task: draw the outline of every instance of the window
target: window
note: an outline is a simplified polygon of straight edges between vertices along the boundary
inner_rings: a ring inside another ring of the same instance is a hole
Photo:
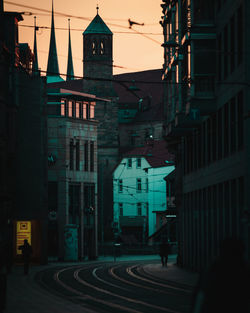
[[[82,107],[82,117],[83,119],[87,119],[87,102],[83,102]]]
[[[75,148],[76,146],[76,164],[75,162],[76,166],[76,170],[80,170],[80,143],[78,139],[76,142]]]
[[[236,146],[236,104],[235,97],[233,97],[230,102],[230,116],[231,122],[230,120],[231,134],[231,152],[235,152]]]
[[[218,112],[218,138],[217,142],[218,154],[218,159],[221,159],[222,157],[222,109],[220,108]]]
[[[136,160],[137,168],[141,168],[141,158],[137,158]]]
[[[224,156],[226,157],[228,155],[229,151],[229,105],[227,102],[224,106]]]
[[[238,10],[237,15],[237,37],[238,43],[237,41],[237,46],[238,52],[237,50],[238,61],[238,65],[241,64],[242,60],[243,44],[243,33],[244,35],[243,26],[243,12],[242,5],[241,5]]]
[[[89,164],[88,159],[88,153],[89,155],[88,148],[88,141],[86,141],[84,145],[84,170],[87,171],[88,171]]]
[[[119,203],[119,216],[123,216],[123,203]]]
[[[70,141],[70,166],[69,164],[70,170],[74,170],[74,143],[72,138]]]
[[[149,187],[148,178],[146,178],[146,184],[145,182],[146,186],[146,192],[150,191],[149,190]]]
[[[136,190],[137,192],[141,192],[142,190],[142,185],[141,178],[137,178],[136,183]]]
[[[120,179],[118,181],[118,192],[121,193],[123,192],[123,181],[124,180]]]
[[[104,48],[104,42],[100,42],[100,54],[103,55],[105,51]]]
[[[227,24],[224,28],[224,80],[228,75],[228,27]]]
[[[80,118],[80,105],[81,103],[80,102],[76,102],[75,107],[75,116],[76,118]]]
[[[95,107],[94,102],[91,102],[90,105],[90,111],[89,109],[90,113],[89,111],[90,116],[89,117],[90,119],[94,119],[95,113]]]
[[[83,203],[84,211],[84,224],[87,225],[94,225],[94,223],[95,217],[94,219],[95,211],[95,184],[89,183],[85,183],[84,186],[83,190],[83,194],[84,200],[83,199],[84,205]]]
[[[66,101],[67,100],[63,99],[61,101],[61,116],[65,116],[66,114]]]
[[[218,62],[218,71],[217,69],[218,77],[219,82],[221,79],[222,61],[222,38],[221,33],[218,37],[218,50],[217,54]]]
[[[69,117],[73,117],[73,101],[70,101],[69,99],[68,104],[68,115]]]
[[[132,158],[128,158],[127,166],[128,168],[132,168]]]
[[[97,52],[97,48],[96,50],[97,46],[96,48],[96,42],[92,42],[92,53],[94,56]]]
[[[237,100],[237,116],[238,118],[237,122],[238,140],[238,149],[240,149],[243,147],[244,137],[244,130],[243,126],[244,122],[243,113],[244,115],[243,102],[243,93],[242,91],[238,93]]]
[[[235,64],[235,26],[234,28],[235,24],[234,16],[232,16],[230,20],[230,46],[231,44],[230,51],[230,68],[231,74],[234,70]]]
[[[142,215],[142,204],[143,203],[139,202],[137,204],[137,215],[140,216]]]
[[[90,171],[93,172],[94,170],[94,143],[92,140],[90,143]]]
[[[86,209],[91,207],[94,208],[95,206],[95,184],[89,183],[85,183],[84,186],[84,208]]]
[[[79,224],[80,220],[80,185],[76,185],[73,184],[69,185],[69,222],[75,224]]]

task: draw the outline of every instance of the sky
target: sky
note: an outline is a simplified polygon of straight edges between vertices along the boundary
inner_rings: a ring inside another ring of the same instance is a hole
[[[62,29],[56,29],[56,41],[60,73],[66,73],[67,67],[68,39],[68,18],[70,18],[72,52],[75,76],[83,77],[83,67],[82,63],[83,53],[83,41],[82,34],[97,13],[96,7],[99,6],[99,14],[113,33],[113,73],[116,74],[162,68],[163,60],[163,49],[161,45],[163,41],[162,28],[159,23],[162,15],[161,0],[66,0],[54,0],[55,24],[55,28],[64,28]],[[50,33],[52,0],[45,0],[41,1],[33,0],[16,0],[4,1],[4,11],[10,11],[25,12],[23,16],[24,20],[19,23],[19,42],[23,43],[27,42],[33,50],[34,32],[34,16],[36,16],[36,23],[39,28],[37,32],[38,61],[40,70],[45,71],[47,67]],[[134,25],[129,29],[128,19],[145,24],[142,26],[138,25]]]

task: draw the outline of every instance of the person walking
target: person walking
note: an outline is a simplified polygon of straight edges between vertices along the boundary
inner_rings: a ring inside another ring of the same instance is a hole
[[[163,266],[167,266],[168,258],[168,256],[170,252],[170,244],[168,242],[164,241],[160,244],[160,249],[159,254],[161,258],[162,267]]]
[[[24,242],[24,244],[18,248],[22,251],[23,260],[24,264],[24,274],[27,275],[28,275],[29,271],[30,257],[33,251],[31,245],[29,244],[27,239],[25,239]]]

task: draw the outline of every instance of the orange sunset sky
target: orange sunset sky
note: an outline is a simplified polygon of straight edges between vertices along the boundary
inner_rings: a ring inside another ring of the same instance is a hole
[[[59,68],[61,73],[66,73],[68,44],[68,19],[70,15],[71,31],[71,38],[74,69],[75,76],[82,76],[83,72],[82,65],[83,52],[82,33],[96,14],[97,3],[99,7],[99,14],[113,33],[113,46],[114,74],[140,71],[151,69],[162,68],[163,60],[163,49],[161,45],[163,41],[162,28],[159,22],[161,18],[162,12],[161,4],[162,0],[69,0],[54,0],[55,23],[55,27],[64,29],[56,29],[56,38],[57,50],[59,61]],[[48,54],[50,34],[50,29],[41,27],[51,27],[51,14],[52,0],[16,0],[4,1],[4,11],[11,11],[26,12],[23,16],[24,20],[19,23],[19,42],[23,43],[27,41],[33,50],[34,29],[31,27],[34,23],[34,16],[36,16],[37,26],[41,26],[37,32],[38,62],[41,70],[46,70]],[[135,25],[129,30],[128,18],[139,23],[144,23],[144,26]],[[144,34],[138,34],[139,31]]]

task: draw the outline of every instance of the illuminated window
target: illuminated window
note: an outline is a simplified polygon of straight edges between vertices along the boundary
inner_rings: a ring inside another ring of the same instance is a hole
[[[66,101],[67,100],[63,99],[61,101],[61,116],[65,116],[66,114]]]
[[[100,45],[100,54],[103,55],[104,53],[104,42],[101,42]]]
[[[80,118],[80,103],[78,102],[76,102],[75,107],[75,116],[76,118]]]
[[[92,54],[95,55],[97,51],[96,50],[96,43],[94,42],[92,42]]]
[[[73,101],[68,101],[68,115],[69,117],[73,117]]]
[[[94,103],[90,103],[90,114],[89,118],[92,119],[94,118],[95,111],[94,108],[95,108],[93,104]]]
[[[87,102],[83,102],[82,109],[82,117],[83,119],[87,119]]]

